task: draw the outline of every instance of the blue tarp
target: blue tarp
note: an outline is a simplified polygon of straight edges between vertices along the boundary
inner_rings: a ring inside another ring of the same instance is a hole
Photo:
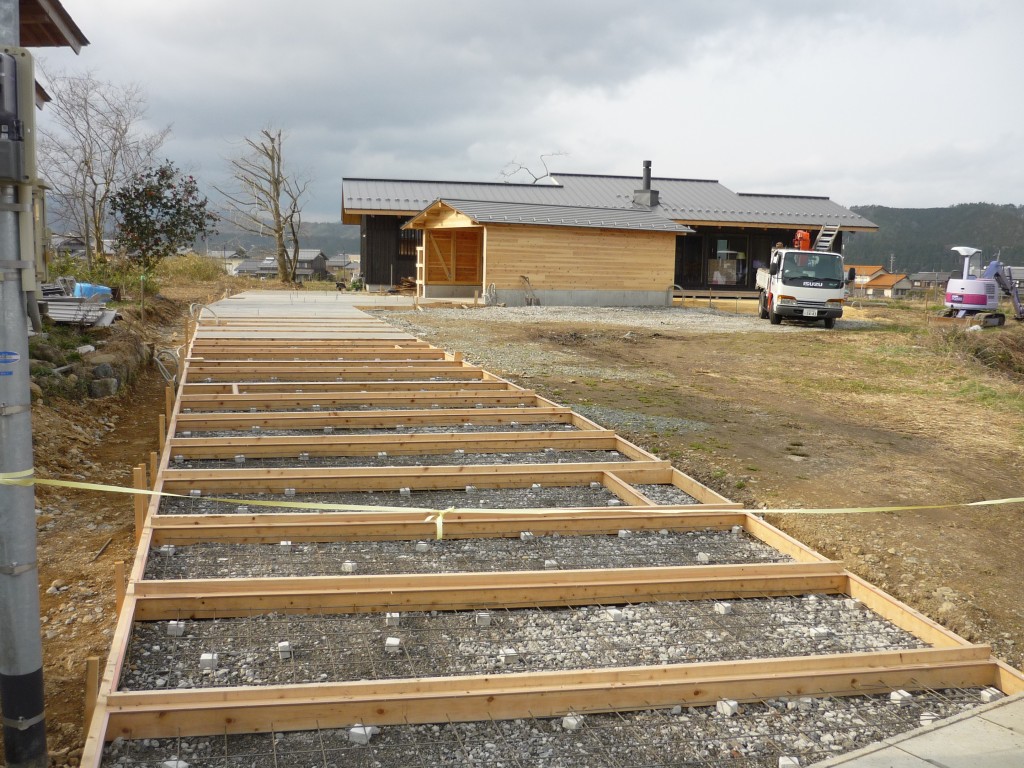
[[[112,299],[112,289],[104,285],[85,283],[76,283],[72,294],[76,297],[85,298],[97,297],[104,301]]]

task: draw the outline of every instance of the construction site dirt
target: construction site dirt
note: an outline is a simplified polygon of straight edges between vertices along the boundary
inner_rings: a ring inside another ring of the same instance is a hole
[[[690,476],[751,508],[866,508],[850,514],[772,513],[769,521],[968,639],[992,644],[995,654],[1019,668],[1024,660],[1024,607],[1017,566],[1024,539],[1019,523],[1022,505],[957,506],[878,513],[868,509],[880,506],[942,505],[1021,496],[1024,389],[1019,381],[961,355],[919,318],[894,308],[856,312],[833,331],[787,326],[775,331],[744,316],[688,309],[696,324],[687,330],[665,326],[662,312],[559,312],[538,306],[520,313],[494,309],[386,313],[385,319],[589,417],[671,462]],[[113,563],[132,556],[132,503],[130,497],[41,487],[37,492],[50,743],[57,764],[75,764],[80,743],[86,657],[105,655],[113,624]],[[157,416],[164,404],[163,381],[153,373],[141,377],[126,397],[88,404],[56,402],[34,406],[37,467],[39,476],[131,485],[131,466],[145,462],[157,445]],[[967,411],[987,426],[983,431],[964,431],[960,426]],[[1020,333],[1019,327],[985,332]]]

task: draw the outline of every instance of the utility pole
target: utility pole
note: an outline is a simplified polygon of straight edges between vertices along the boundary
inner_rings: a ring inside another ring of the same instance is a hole
[[[2,721],[7,768],[46,768],[48,761],[46,742],[34,493],[33,486],[0,484],[0,714]],[[0,478],[31,478],[33,467],[27,313],[22,273],[34,267],[33,253],[23,253],[18,210],[33,201],[24,199],[26,186],[20,188],[26,166],[22,120],[34,121],[33,114],[21,115],[26,94],[18,94],[17,72],[20,67],[31,67],[31,59],[20,51],[0,53]],[[0,49],[20,45],[19,0],[0,0]]]

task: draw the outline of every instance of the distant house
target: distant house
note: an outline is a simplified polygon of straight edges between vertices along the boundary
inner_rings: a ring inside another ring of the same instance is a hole
[[[478,292],[497,302],[521,305],[534,299],[543,304],[616,305],[665,304],[678,291],[696,295],[755,295],[756,268],[767,264],[774,243],[791,243],[802,229],[824,249],[840,252],[851,232],[876,232],[877,225],[825,197],[735,193],[716,181],[651,177],[648,162],[641,177],[553,173],[544,183],[525,184],[347,178],[343,180],[342,222],[360,225],[362,273],[369,286],[389,286],[414,277],[420,296],[471,296]],[[640,261],[646,268],[634,275]],[[545,257],[557,253],[557,261]]]
[[[873,279],[881,275],[888,274],[888,271],[880,265],[865,265],[845,264],[846,271],[853,270],[855,275],[855,279],[850,291],[859,295],[866,295],[865,286]]]
[[[238,264],[235,270],[236,276],[252,277],[263,279],[276,279],[277,275],[277,263],[275,258],[270,255],[262,259],[257,259],[245,260]]]
[[[327,270],[334,275],[336,280],[350,280],[360,273],[360,258],[358,254],[352,254],[343,253],[327,257]]]
[[[299,249],[295,276],[296,282],[304,282],[310,280],[332,280],[333,278],[327,267],[327,258],[321,249]]]
[[[905,274],[896,274],[884,273],[876,276],[863,286],[865,294],[870,297],[898,298],[906,296],[912,287],[912,283]]]
[[[209,249],[205,255],[221,264],[224,270],[229,274],[237,274],[237,269],[240,264],[247,260],[248,252],[243,246],[238,246],[234,248],[229,248]]]
[[[944,288],[951,276],[950,272],[923,271],[910,274],[908,278],[910,280],[912,290],[917,291],[924,291]]]

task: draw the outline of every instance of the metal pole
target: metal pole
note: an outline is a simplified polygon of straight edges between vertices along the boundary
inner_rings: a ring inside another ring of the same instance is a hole
[[[7,768],[44,768],[48,764],[44,712],[44,695],[33,487],[0,484],[0,716],[2,720]],[[21,275],[26,263],[34,263],[34,254],[21,254],[16,188],[9,180],[0,185],[0,375],[0,477],[31,477],[33,466],[27,320]],[[0,0],[0,44],[18,45],[20,40],[19,0]]]

